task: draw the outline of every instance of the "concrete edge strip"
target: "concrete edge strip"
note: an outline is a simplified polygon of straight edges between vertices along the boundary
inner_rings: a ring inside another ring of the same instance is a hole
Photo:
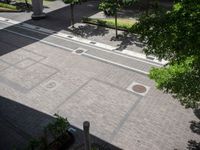
[[[67,39],[73,40],[80,43],[81,41],[83,44],[87,44],[87,46],[91,45],[92,46],[96,46],[97,49],[97,47],[106,49],[110,51],[114,51],[116,53],[129,56],[140,59],[139,62],[142,58],[145,62],[149,62],[160,67],[163,65],[165,65],[168,61],[163,60],[161,61],[155,58],[154,60],[147,59],[145,54],[143,54],[129,50],[126,49],[121,52],[120,51],[116,51],[116,47],[115,47],[101,43],[97,42],[94,43],[96,44],[92,44],[90,43],[94,41],[92,41],[85,39],[73,36],[74,35],[69,35],[65,33],[61,33],[61,32],[56,33],[56,31],[51,30],[47,29],[37,26],[31,25],[26,23],[22,23],[8,19],[1,17],[0,16],[0,21],[2,21],[13,24],[19,24],[18,26],[19,28],[23,28],[23,27],[29,30],[29,29],[35,32],[41,33],[40,31],[44,32],[41,34],[54,34],[51,36],[61,37]],[[7,20],[9,21],[6,21]]]
[[[149,75],[149,73],[145,71],[144,71],[134,68],[121,64],[115,62],[102,58],[92,55],[85,53],[82,55],[92,58],[105,62],[118,66],[123,68],[137,72],[145,75]]]
[[[125,55],[120,53],[107,50],[95,48],[96,49],[101,50],[99,51],[104,51],[110,53],[123,57],[128,57],[126,58],[132,59],[145,63],[155,66],[160,67],[162,66],[155,63],[150,62],[142,59],[140,59],[136,57],[132,57],[128,55]],[[18,34],[22,36],[28,37],[33,39],[42,41],[44,43],[54,46],[64,49],[70,49],[70,51],[74,51],[75,50],[62,46],[49,42],[45,41],[46,40],[41,40],[37,38],[22,34],[18,33],[15,32],[10,30],[5,29],[3,30],[9,31],[13,33]],[[30,29],[26,29],[28,30],[36,32],[43,34],[45,34],[47,33],[41,33],[41,32]],[[70,42],[75,42],[73,43],[77,44],[76,41],[72,41],[68,39],[64,38],[65,41],[66,40]],[[46,34],[48,35],[51,36],[58,38],[64,39],[62,37],[59,37],[52,35]],[[81,44],[83,45],[94,48],[95,47],[89,46],[91,45],[87,45],[84,43]],[[80,45],[80,42],[79,43]]]
[[[73,49],[58,45],[44,40],[41,40],[37,38],[26,35],[16,32],[10,30],[4,29],[5,31],[15,34],[25,37],[38,41],[52,46],[60,48],[66,50],[71,51],[75,51]]]
[[[149,73],[138,69],[132,68],[128,66],[123,65],[109,60],[98,57],[88,54],[84,53],[83,55],[93,58],[97,59],[98,60],[102,60],[100,61],[106,62],[122,67],[130,70],[135,71],[142,74],[148,75]],[[61,46],[53,43],[38,39],[37,38],[26,35],[12,31],[5,29],[4,29],[5,31],[19,35],[25,37],[35,40],[39,41],[52,46],[58,47],[62,49],[64,49],[70,51],[74,51],[73,49],[64,47],[65,46]]]

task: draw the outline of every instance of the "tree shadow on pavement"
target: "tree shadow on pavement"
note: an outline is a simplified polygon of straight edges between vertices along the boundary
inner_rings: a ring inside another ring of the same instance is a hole
[[[72,33],[79,36],[86,38],[94,36],[103,36],[109,32],[108,29],[97,26],[85,24],[81,25],[80,25],[72,30]]]
[[[200,121],[196,121],[194,120],[190,122],[190,128],[193,133],[200,135]],[[200,150],[200,142],[198,142],[194,140],[190,140],[188,141],[188,145],[187,149],[190,150]],[[195,115],[199,120],[200,118],[200,109],[194,109],[194,111],[193,111]]]
[[[200,150],[200,142],[196,142],[195,140],[190,140],[189,142],[188,140],[188,145],[187,149],[190,150]]]
[[[29,143],[32,139],[40,137],[43,133],[44,127],[49,123],[54,120],[54,117],[48,114],[42,112],[33,108],[24,104],[19,103],[13,100],[0,96],[0,148],[1,150],[20,149],[26,149]],[[72,144],[72,149],[82,150],[84,146],[84,140],[83,142],[84,137],[83,130],[75,127],[76,126],[71,125],[71,129],[72,127],[74,129],[73,134],[75,138],[75,142],[73,146]],[[90,134],[91,139],[91,143],[94,144],[103,146],[102,150],[106,149],[107,150],[120,150],[119,148],[109,143],[102,140],[95,136],[91,135]]]
[[[47,17],[45,19],[41,20],[29,20],[24,23],[26,23],[38,26],[52,30],[56,31],[57,32],[64,30],[68,30],[68,26],[69,28],[71,25],[70,19],[71,21],[70,9],[70,5],[64,6],[64,3],[62,8],[47,13]],[[82,18],[84,17],[88,17],[92,15],[93,15],[99,11],[97,5],[98,5],[98,1],[91,1],[87,0],[89,1],[83,3],[80,5],[76,5],[74,9],[74,19],[75,23],[81,22]]]
[[[127,32],[123,32],[121,35],[120,33],[116,39],[116,37],[112,37],[111,40],[112,41],[118,41],[121,43],[117,45],[118,47],[119,48],[115,49],[121,51],[127,48],[128,46],[135,45],[141,48],[143,48],[144,45],[140,42],[138,36]]]
[[[4,28],[0,30],[0,45],[1,49],[0,52],[0,56],[1,56],[16,50],[27,46],[37,42],[46,38],[57,32],[63,31],[67,31],[69,26],[71,25],[70,22],[70,10],[69,6],[65,6],[63,7],[55,10],[48,13],[47,14],[47,18],[46,18],[42,20],[27,20],[18,24],[14,24],[10,26]],[[88,2],[86,2],[81,5],[77,5],[75,8],[75,22],[80,22],[83,16],[84,17],[88,17],[94,14],[99,11],[97,7],[98,1],[93,1],[88,0]],[[48,29],[52,32],[45,33],[41,32],[40,33],[35,29],[29,30],[19,27],[23,24],[28,24],[35,25],[39,27],[42,27],[46,29]],[[94,33],[90,32],[87,36],[94,35],[94,34],[101,35],[106,34],[106,30],[103,30],[103,29],[99,31],[94,28],[94,30],[93,28]],[[86,35],[85,31],[82,31],[82,35]],[[92,26],[88,29],[92,30]],[[80,30],[85,30],[82,28],[80,28]]]

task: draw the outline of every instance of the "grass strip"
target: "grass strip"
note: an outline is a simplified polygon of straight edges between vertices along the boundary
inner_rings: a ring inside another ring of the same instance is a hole
[[[86,23],[97,25],[110,28],[115,29],[115,19],[113,18],[83,18],[83,22]],[[130,32],[135,23],[137,23],[137,20],[132,19],[128,19],[118,18],[117,23],[118,21],[118,29],[121,30]]]
[[[12,10],[15,10],[16,12],[17,8],[17,7],[9,4],[1,3],[0,1],[0,8],[4,8]]]

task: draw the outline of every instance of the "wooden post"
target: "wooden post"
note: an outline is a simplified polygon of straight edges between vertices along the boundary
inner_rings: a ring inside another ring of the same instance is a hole
[[[85,146],[85,150],[91,150],[91,146],[90,137],[89,131],[90,123],[87,121],[86,120],[83,124],[84,134]]]

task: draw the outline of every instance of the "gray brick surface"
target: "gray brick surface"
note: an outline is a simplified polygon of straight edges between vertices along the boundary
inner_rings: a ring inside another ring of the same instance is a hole
[[[0,71],[0,95],[8,98],[17,103],[23,104],[28,109],[34,109],[37,113],[25,119],[27,112],[22,113],[24,109],[16,107],[9,107],[9,105],[1,105],[0,114],[7,117],[11,122],[15,122],[21,130],[27,133],[31,133],[35,135],[39,132],[34,132],[34,127],[28,127],[35,123],[38,127],[42,127],[47,121],[42,117],[38,120],[37,116],[39,112],[51,115],[58,113],[69,118],[70,122],[75,126],[81,128],[81,123],[85,120],[91,121],[91,132],[97,137],[115,145],[120,148],[130,150],[157,150],[186,149],[188,140],[194,140],[199,141],[200,137],[191,131],[190,126],[190,121],[194,120],[198,120],[193,113],[191,109],[185,109],[175,100],[169,94],[164,94],[155,88],[155,83],[146,76],[120,67],[83,56],[76,55],[68,51],[62,49],[47,45],[38,41],[33,41],[27,38],[9,38],[12,37],[9,33],[1,42],[5,43],[9,40],[12,44],[9,49],[7,46],[8,53],[0,57],[0,65],[2,69]],[[145,96],[141,96],[126,90],[132,82],[138,82],[151,88]],[[29,65],[18,68],[20,63],[26,62],[28,60],[32,60],[37,63]],[[56,87],[50,90],[45,87],[51,81],[56,82]],[[20,91],[20,87],[28,89],[26,92]],[[18,45],[23,39],[22,45]],[[7,78],[11,82],[5,82]],[[20,119],[16,116],[22,115]]]

